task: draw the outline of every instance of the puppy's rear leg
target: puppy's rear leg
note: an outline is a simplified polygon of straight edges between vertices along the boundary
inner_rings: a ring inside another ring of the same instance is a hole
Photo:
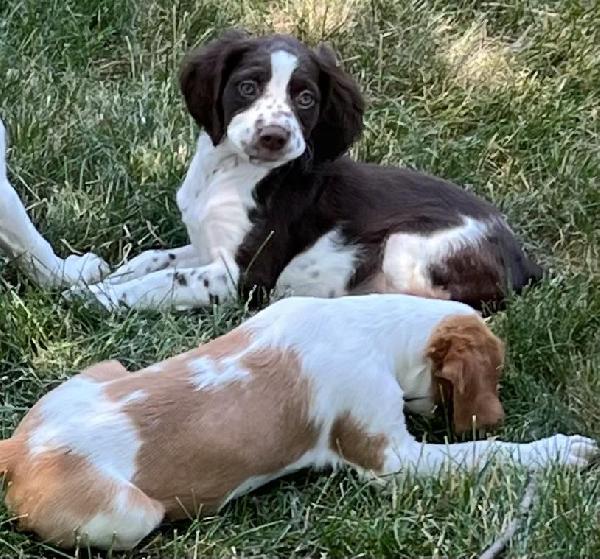
[[[58,450],[32,455],[18,451],[13,441],[6,456],[7,481],[6,502],[8,508],[19,520],[18,524],[20,529],[34,532],[44,540],[61,547],[70,548],[79,543],[93,547],[119,549],[130,549],[160,524],[164,515],[164,506],[127,481],[94,466],[84,458],[68,451]]]
[[[111,507],[106,511],[99,512],[82,525],[77,532],[77,536],[83,544],[104,549],[125,550],[133,548],[159,525],[164,517],[165,509],[159,502],[152,499],[136,487],[123,485],[116,493]]]

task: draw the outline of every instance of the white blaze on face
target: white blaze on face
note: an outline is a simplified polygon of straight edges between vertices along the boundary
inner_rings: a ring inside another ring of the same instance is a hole
[[[288,91],[290,81],[295,70],[298,66],[298,57],[284,50],[278,50],[270,54],[271,76],[262,93],[249,108],[235,115],[227,127],[227,136],[239,153],[252,155],[253,147],[258,138],[258,132],[263,128],[269,126],[279,126],[290,132],[290,137],[286,146],[282,149],[280,158],[276,161],[264,162],[271,167],[276,167],[300,156],[304,151],[306,147],[302,132],[301,126],[291,106]]]
[[[265,97],[271,96],[274,100],[282,109],[289,108],[287,104],[287,89],[293,73],[297,66],[298,62],[297,57],[283,50],[279,50],[271,54],[271,78],[264,92]]]

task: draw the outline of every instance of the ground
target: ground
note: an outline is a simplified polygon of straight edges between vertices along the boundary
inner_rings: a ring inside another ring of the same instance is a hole
[[[324,38],[333,43],[369,98],[365,132],[352,154],[363,160],[411,166],[452,180],[499,204],[530,252],[547,270],[547,278],[492,319],[492,328],[508,342],[508,361],[501,392],[508,418],[498,435],[523,442],[559,431],[600,437],[600,268],[599,264],[600,160],[600,12],[591,1],[504,2],[409,0],[262,1],[194,0],[5,0],[0,6],[0,112],[10,130],[10,174],[36,222],[60,252],[95,250],[113,264],[146,248],[173,246],[186,241],[173,197],[193,151],[196,128],[184,110],[175,79],[183,53],[230,25],[295,33],[312,44]],[[526,481],[523,471],[493,468],[478,476],[446,475],[430,480],[401,477],[387,490],[347,473],[298,475],[229,505],[218,516],[166,526],[127,557],[170,557],[280,555],[472,557],[493,540],[518,507]],[[192,313],[128,313],[116,316],[61,300],[59,293],[42,292],[8,263],[0,261],[0,436],[8,437],[21,416],[40,395],[82,367],[105,358],[118,358],[132,370],[229,330],[245,313],[235,305]],[[577,474],[552,470],[540,476],[537,501],[527,522],[508,548],[507,557],[600,557],[600,467]],[[9,513],[0,507],[0,557],[54,556],[57,552],[11,529]],[[442,416],[430,422],[414,420],[414,433],[439,441],[451,435]],[[89,549],[59,556],[95,557]]]

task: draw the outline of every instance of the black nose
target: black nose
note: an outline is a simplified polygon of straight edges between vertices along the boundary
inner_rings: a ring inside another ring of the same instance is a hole
[[[288,141],[290,136],[290,132],[282,127],[280,126],[274,125],[272,126],[266,126],[260,131],[258,140],[261,147],[271,151],[279,151],[285,146]]]

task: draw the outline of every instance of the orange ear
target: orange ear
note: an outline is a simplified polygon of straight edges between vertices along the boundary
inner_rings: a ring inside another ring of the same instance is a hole
[[[441,369],[442,370],[437,371],[436,376],[447,380],[453,385],[453,389],[460,394],[464,393],[465,389],[464,361],[459,358],[445,360]]]

